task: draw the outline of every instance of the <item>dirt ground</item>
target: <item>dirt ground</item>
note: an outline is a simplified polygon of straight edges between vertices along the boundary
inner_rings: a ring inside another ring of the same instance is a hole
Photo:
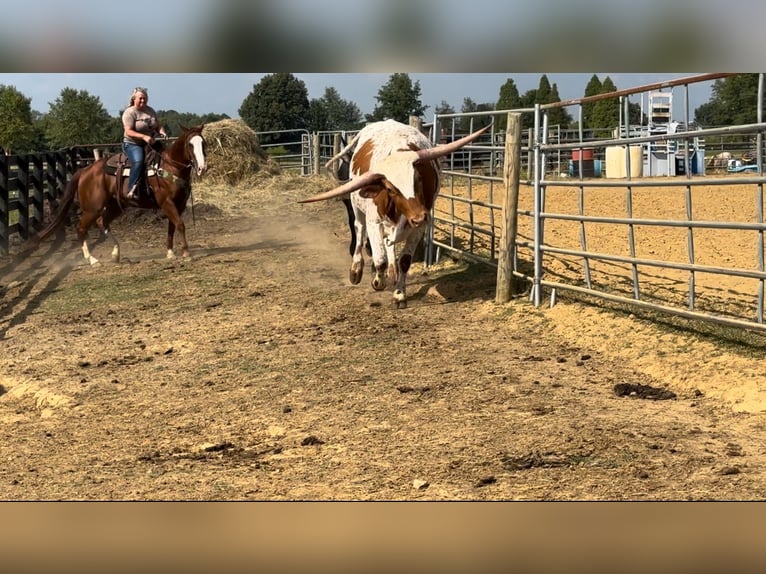
[[[153,212],[129,212],[112,227],[121,242],[123,261],[109,262],[110,242],[101,242],[92,249],[101,266],[86,266],[69,227],[64,238],[48,242],[24,261],[0,260],[0,500],[760,500],[766,498],[766,386],[761,372],[766,341],[754,336],[745,342],[561,298],[555,307],[536,308],[522,295],[503,305],[495,304],[495,269],[448,259],[425,271],[419,263],[410,271],[408,309],[395,310],[390,291],[373,292],[367,274],[358,286],[349,285],[345,212],[340,202],[300,205],[293,200],[316,192],[288,178],[265,189],[228,190],[226,196],[195,190],[195,207],[186,213],[192,260],[164,258],[165,221]]]

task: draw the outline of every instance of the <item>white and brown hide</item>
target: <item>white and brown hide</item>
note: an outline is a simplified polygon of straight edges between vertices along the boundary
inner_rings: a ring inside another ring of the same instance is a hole
[[[396,282],[393,296],[396,307],[406,307],[406,276],[411,264],[413,253],[422,239],[435,201],[440,189],[440,158],[459,149],[479,137],[489,126],[455,142],[435,147],[418,129],[393,120],[387,120],[366,125],[357,135],[332,161],[345,154],[355,145],[350,164],[351,180],[336,188],[300,202],[319,201],[349,194],[355,218],[354,226],[356,238],[349,278],[354,285],[361,281],[364,267],[363,247],[368,238],[372,252],[373,268],[372,287],[376,290],[384,290],[389,278]]]

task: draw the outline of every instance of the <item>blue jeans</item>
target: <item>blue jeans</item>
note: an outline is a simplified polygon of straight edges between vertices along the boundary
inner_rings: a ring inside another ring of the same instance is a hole
[[[130,170],[128,184],[128,192],[133,189],[134,185],[139,184],[138,192],[142,191],[141,179],[143,178],[145,150],[143,144],[138,144],[126,142],[123,142],[123,150],[130,161]]]

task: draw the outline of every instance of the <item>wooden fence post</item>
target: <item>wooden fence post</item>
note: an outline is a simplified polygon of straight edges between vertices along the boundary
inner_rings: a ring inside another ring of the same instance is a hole
[[[313,175],[319,175],[320,171],[320,142],[318,133],[314,133],[312,136],[313,158],[314,158],[313,165]]]
[[[333,157],[337,156],[340,151],[341,147],[341,137],[340,133],[335,133],[333,137]],[[331,164],[331,172],[334,178],[338,179],[339,160],[334,160]]]
[[[515,250],[515,243],[517,232],[517,219],[521,157],[521,114],[509,112],[507,122],[505,146],[504,168],[503,172],[505,191],[502,212],[502,224],[499,249],[496,288],[496,303],[507,303],[510,299],[513,292],[514,283],[513,270],[513,257]]]
[[[4,255],[9,252],[10,238],[10,222],[9,218],[10,212],[10,207],[9,203],[10,199],[9,180],[9,171],[8,160],[10,156],[5,155],[4,151],[0,149],[0,255]]]

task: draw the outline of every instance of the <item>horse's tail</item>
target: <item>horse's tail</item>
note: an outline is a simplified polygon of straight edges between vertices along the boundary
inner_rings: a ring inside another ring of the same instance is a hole
[[[70,179],[66,185],[58,210],[46,227],[33,236],[29,238],[21,248],[21,253],[25,253],[33,250],[40,246],[38,245],[47,238],[64,223],[68,214],[79,186],[79,182],[82,170],[77,170]]]

